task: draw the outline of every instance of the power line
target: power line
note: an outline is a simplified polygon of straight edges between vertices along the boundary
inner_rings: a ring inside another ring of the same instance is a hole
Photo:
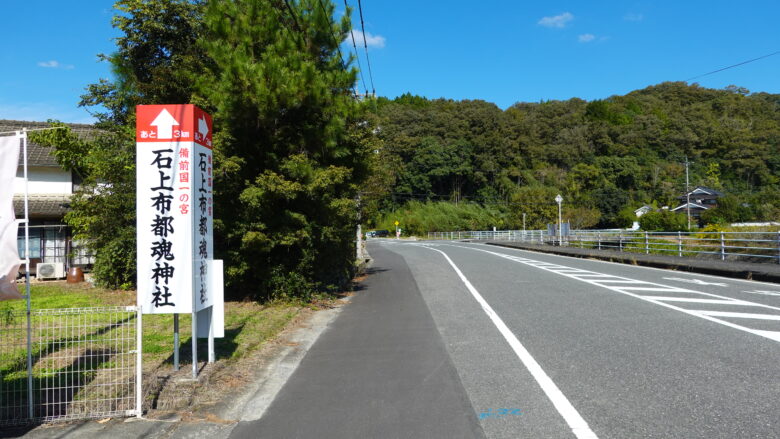
[[[284,2],[287,8],[290,13],[293,20],[293,22],[297,31],[301,34],[303,33],[301,28],[297,19],[297,15],[296,14],[292,8],[288,0],[284,0]]]
[[[291,15],[295,29],[296,30],[291,29],[284,16],[284,12],[282,7],[278,3],[273,5],[279,11],[280,15],[280,22],[285,31],[287,31],[291,36],[295,34],[295,38],[299,39],[305,49],[306,43],[297,19],[297,16],[288,1],[289,0],[283,0],[287,10]]]
[[[756,61],[769,57],[780,54],[780,50],[775,52],[761,56],[760,57],[745,61],[729,66],[722,68],[690,78],[685,80],[686,82],[716,73],[736,67],[750,63]]]
[[[346,71],[347,64],[344,60],[344,58],[340,48],[340,43],[333,32],[333,28],[330,24],[331,14],[329,14],[324,5],[323,0],[319,0],[319,4],[321,8],[324,15],[328,18],[329,32],[332,38],[335,45],[343,66]],[[357,99],[357,92],[353,84],[352,91],[353,89],[353,94]]]
[[[366,57],[366,62],[367,62],[370,80],[372,87],[372,95],[374,96],[376,95],[371,67],[369,55],[367,46],[367,42],[364,24],[363,14],[362,7],[362,1],[358,0],[359,13],[360,17],[362,34],[363,34],[363,39]]]
[[[350,31],[351,39],[352,39],[355,56],[358,64],[358,68],[360,73],[360,78],[367,95],[368,91],[366,86],[362,69],[359,58],[359,55],[356,46],[353,30],[351,26]],[[348,0],[344,0],[346,11],[349,11],[349,7],[347,1]]]

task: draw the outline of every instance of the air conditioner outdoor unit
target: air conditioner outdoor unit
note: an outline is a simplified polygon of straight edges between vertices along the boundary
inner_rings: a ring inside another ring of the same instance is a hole
[[[65,276],[64,264],[61,262],[56,262],[54,263],[38,263],[36,266],[36,275],[38,280],[49,279],[55,279],[64,278]]]

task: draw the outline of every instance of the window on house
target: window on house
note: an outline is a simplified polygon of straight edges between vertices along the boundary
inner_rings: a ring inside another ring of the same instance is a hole
[[[41,242],[43,229],[31,227],[29,230],[29,237],[30,259],[37,259],[41,258]],[[20,227],[17,236],[17,245],[20,258],[24,259],[26,258],[25,251],[25,231],[24,227]]]

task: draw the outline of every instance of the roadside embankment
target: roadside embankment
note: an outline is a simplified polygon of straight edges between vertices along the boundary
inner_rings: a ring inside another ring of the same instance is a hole
[[[533,244],[525,242],[495,241],[477,241],[470,242],[481,242],[485,244],[574,257],[603,260],[613,262],[690,272],[754,280],[780,283],[780,264],[768,262],[764,263],[682,257],[666,255],[649,254],[569,247],[540,244]]]

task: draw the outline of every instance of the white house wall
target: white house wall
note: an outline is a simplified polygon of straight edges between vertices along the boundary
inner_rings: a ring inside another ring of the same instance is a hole
[[[29,194],[55,194],[68,195],[72,194],[72,182],[71,173],[58,168],[48,167],[33,167],[28,169],[29,189]],[[14,181],[14,194],[24,194],[24,189],[23,170],[20,166]]]

